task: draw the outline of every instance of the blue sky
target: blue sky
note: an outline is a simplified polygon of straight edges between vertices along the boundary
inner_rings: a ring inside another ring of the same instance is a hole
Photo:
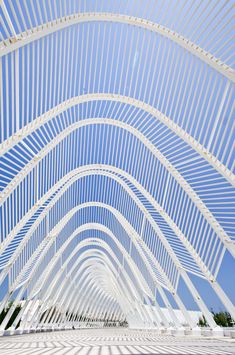
[[[75,96],[97,93],[118,94],[146,102],[163,113],[203,145],[230,169],[234,166],[234,121],[233,117],[234,87],[227,79],[187,51],[168,39],[138,27],[117,23],[90,22],[72,26],[47,36],[19,49],[19,76],[16,80],[16,56],[14,52],[2,58],[2,115],[0,140],[5,139],[15,133],[17,127],[16,96],[19,95],[19,129],[23,127],[53,107]],[[176,135],[167,128],[159,119],[129,104],[96,100],[78,105],[55,117],[26,138],[0,160],[1,168],[0,187],[2,191],[20,170],[54,138],[72,124],[91,118],[110,118],[121,121],[138,129],[177,169],[198,195],[233,241],[235,240],[234,220],[235,210],[235,191],[231,184]],[[168,172],[136,137],[123,129],[109,125],[92,124],[75,130],[42,159],[38,173],[34,172],[24,186],[24,190],[13,196],[12,205],[17,213],[11,215],[11,222],[7,220],[1,206],[1,239],[35,202],[66,174],[75,169],[88,164],[104,164],[113,165],[130,174],[146,188],[159,204],[163,204]],[[214,247],[211,257],[217,258],[216,252],[221,246],[214,233],[186,196],[184,200],[180,198],[181,189],[171,176],[169,180],[168,196],[164,208],[194,244],[201,243],[203,232],[207,232],[204,243],[208,246],[213,239]],[[165,11],[169,7],[166,1],[159,12],[155,11],[151,2],[147,9],[133,6],[133,1],[129,1],[123,12],[139,16],[143,13],[150,19],[172,28],[193,40],[197,38],[197,33],[182,20],[177,23],[173,13]],[[120,202],[117,185],[104,179],[87,178],[87,182],[79,183],[77,189],[82,193],[70,202],[70,206],[92,199],[99,201],[105,196],[104,189],[109,188],[112,195],[105,197],[118,207]],[[226,251],[217,279],[235,304],[235,260]],[[209,308],[217,310],[225,308],[202,277],[189,275],[201,291]],[[122,208],[139,233],[141,229],[141,216],[134,206],[132,214]],[[178,291],[189,308],[195,308],[195,304],[181,280]],[[151,249],[151,238],[158,238],[146,227],[143,237]],[[205,49],[210,48],[206,33],[213,27],[198,38],[198,44],[203,43]],[[119,10],[115,1],[113,7],[104,0],[103,9],[114,12]],[[182,18],[186,12],[188,21],[196,6],[192,6],[183,9]],[[151,213],[156,223],[163,223],[158,213]],[[67,2],[67,8],[61,11],[73,11],[73,3]],[[87,216],[95,220],[100,218],[97,212]],[[18,205],[21,200],[25,202],[25,211],[21,210]],[[34,180],[37,173],[40,181],[35,189]],[[3,259],[4,264],[10,254],[11,245]],[[219,15],[222,19],[228,8],[224,8]],[[84,10],[94,9],[91,1]],[[210,138],[215,126],[218,134]],[[170,237],[171,230],[167,236],[169,243],[174,244]],[[19,237],[18,244],[23,238],[26,231]],[[19,80],[19,94],[15,88]],[[221,109],[219,122],[216,115]],[[1,293],[5,293],[6,288],[2,286]],[[6,0],[7,10],[12,11]],[[231,53],[228,44],[227,57]],[[19,18],[20,27],[25,25]],[[214,34],[209,34],[209,38],[214,39]],[[213,15],[207,19],[209,25]],[[218,56],[222,53],[218,46]],[[146,207],[148,203],[142,198]],[[166,226],[162,224],[163,231]]]

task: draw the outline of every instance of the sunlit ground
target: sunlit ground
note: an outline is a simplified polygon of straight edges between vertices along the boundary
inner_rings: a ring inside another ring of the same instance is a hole
[[[152,331],[141,331],[125,329],[114,329],[71,330],[51,332],[28,334],[13,336],[8,336],[0,338],[0,355],[10,354],[35,355],[43,354],[45,355],[50,354],[61,355],[90,354],[105,355],[111,354],[115,355],[120,354],[173,354],[177,355],[181,354],[216,355],[235,355],[235,340],[223,338],[200,338],[189,336],[179,337],[181,336],[160,335],[156,332]]]

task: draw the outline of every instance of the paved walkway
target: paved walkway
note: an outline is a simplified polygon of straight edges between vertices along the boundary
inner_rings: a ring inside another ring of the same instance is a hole
[[[163,354],[184,355],[188,354],[207,355],[235,355],[235,341],[228,339],[215,339],[188,337],[176,337],[165,335],[159,335],[155,332],[151,331],[141,331],[122,329],[93,329],[89,330],[73,330],[31,334],[15,336],[5,337],[0,338],[0,355],[10,354],[33,355],[74,355],[78,354],[91,355],[108,355],[147,354]]]

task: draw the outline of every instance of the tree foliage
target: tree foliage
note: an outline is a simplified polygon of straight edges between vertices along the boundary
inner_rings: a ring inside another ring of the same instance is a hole
[[[233,327],[235,324],[235,322],[232,317],[230,313],[226,311],[215,312],[212,310],[213,317],[215,322],[218,326],[225,327]],[[205,327],[209,326],[206,319],[204,315],[202,315],[199,319],[198,325],[201,327]]]
[[[217,325],[218,325],[222,327],[233,327],[233,326],[235,323],[231,316],[229,312],[225,311],[221,311],[216,313],[213,311],[212,310],[213,317]]]
[[[204,327],[208,326],[208,324],[204,315],[201,315],[203,316],[199,318],[199,320],[198,324],[200,327]]]
[[[17,305],[6,326],[5,329],[8,329],[13,323],[20,311],[22,307],[20,306],[22,305]],[[6,308],[4,308],[0,314],[0,323],[1,325],[11,307],[13,305],[13,301],[11,301]],[[18,324],[17,324],[16,328],[20,325]]]

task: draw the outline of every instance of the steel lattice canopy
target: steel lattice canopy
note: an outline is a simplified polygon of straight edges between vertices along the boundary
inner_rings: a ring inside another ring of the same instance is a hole
[[[229,1],[134,1],[13,1],[1,0],[0,5],[1,19],[0,66],[1,113],[0,118],[0,281],[2,291],[0,311],[12,304],[0,327],[1,333],[5,331],[17,305],[22,305],[10,329],[26,329],[71,326],[76,322],[87,322],[121,324],[128,323],[131,328],[197,328],[197,320],[189,310],[192,306],[203,314],[212,330],[217,327],[210,311],[210,299],[216,299],[235,319],[234,288],[226,273],[233,277],[235,249],[235,230],[234,226],[235,206],[235,149],[234,100],[235,64],[233,20],[234,16],[234,1]]]

